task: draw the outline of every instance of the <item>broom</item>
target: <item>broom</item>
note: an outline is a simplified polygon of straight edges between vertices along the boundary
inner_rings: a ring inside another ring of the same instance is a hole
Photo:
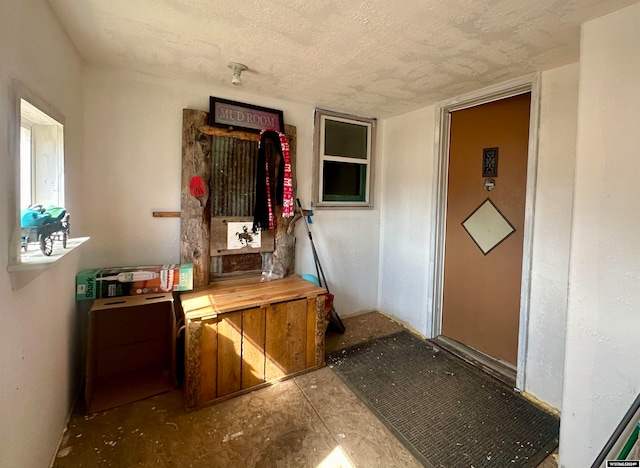
[[[314,259],[316,271],[318,278],[321,283],[320,285],[326,289],[328,294],[331,294],[321,265],[319,259],[315,246],[310,228],[306,218],[303,212],[300,200],[296,197],[296,201],[302,217],[304,221],[310,242]],[[339,333],[345,333],[345,327],[332,304],[330,313],[329,328],[332,328]]]

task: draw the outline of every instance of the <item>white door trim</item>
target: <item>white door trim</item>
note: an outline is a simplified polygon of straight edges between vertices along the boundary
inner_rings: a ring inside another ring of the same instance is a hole
[[[449,153],[450,119],[451,112],[530,92],[531,96],[526,190],[520,311],[516,383],[516,390],[525,391],[525,369],[528,338],[533,232],[537,170],[540,87],[540,75],[536,73],[489,87],[436,104],[435,147],[435,180],[433,196],[433,224],[435,228],[431,237],[430,260],[434,280],[430,286],[429,297],[431,304],[431,336],[435,337],[441,335],[442,325],[442,313],[446,210]]]

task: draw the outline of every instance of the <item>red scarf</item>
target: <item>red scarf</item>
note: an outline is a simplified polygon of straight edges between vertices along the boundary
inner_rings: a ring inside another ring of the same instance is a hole
[[[264,132],[271,132],[277,133],[280,143],[281,152],[284,162],[283,186],[282,217],[290,217],[294,216],[292,171],[290,156],[289,142],[284,134],[270,129],[265,129],[260,132],[258,148],[261,146]],[[271,195],[271,186],[269,176],[269,167],[268,158],[265,156],[265,172],[266,192],[268,215],[268,223],[269,229],[275,228],[275,218],[273,213],[273,209]]]

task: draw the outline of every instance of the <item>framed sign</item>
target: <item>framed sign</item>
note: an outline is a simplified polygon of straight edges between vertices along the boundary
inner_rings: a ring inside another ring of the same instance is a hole
[[[284,128],[283,111],[237,102],[218,98],[211,96],[210,101],[209,124],[211,126],[248,131],[258,133],[263,129],[273,129],[280,132],[284,132]]]
[[[261,247],[261,231],[253,232],[252,229],[253,221],[249,222],[227,222],[227,250],[233,250],[240,249],[244,247],[259,248]]]

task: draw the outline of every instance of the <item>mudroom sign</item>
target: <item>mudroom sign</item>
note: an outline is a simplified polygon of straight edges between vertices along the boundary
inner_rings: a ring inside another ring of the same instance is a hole
[[[210,96],[209,126],[226,128],[233,130],[243,130],[251,132],[258,133],[263,129],[272,129],[280,132],[284,131],[283,111],[263,107],[227,100]]]

